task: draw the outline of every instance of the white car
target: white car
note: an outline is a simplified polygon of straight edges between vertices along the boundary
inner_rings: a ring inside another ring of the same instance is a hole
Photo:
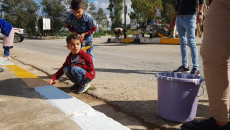
[[[14,38],[14,42],[16,43],[21,42],[25,39],[23,38],[26,38],[28,37],[28,33],[25,32],[25,29],[19,28],[14,28],[14,34],[15,32]],[[0,32],[0,37],[2,38],[5,36],[1,33]]]
[[[14,34],[15,32],[14,38],[14,42],[21,42],[25,39],[23,38],[26,38],[28,37],[28,33],[25,32],[25,29],[19,28],[14,28]]]

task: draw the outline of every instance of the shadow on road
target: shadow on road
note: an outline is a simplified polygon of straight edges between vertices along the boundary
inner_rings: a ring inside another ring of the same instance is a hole
[[[148,100],[144,101],[116,101],[110,102],[108,103],[115,107],[124,112],[141,119],[146,122],[152,124],[157,124],[156,128],[157,127],[161,127],[162,126],[166,127],[170,126],[170,128],[174,127],[178,127],[181,123],[176,122],[168,121],[160,117],[157,113],[158,113],[157,111],[158,101],[156,100]],[[199,104],[198,106],[197,113],[197,117],[202,118],[210,117],[208,112],[209,108],[208,106]],[[101,107],[102,106],[98,106],[94,109],[98,109],[97,107]],[[202,101],[203,103],[203,100]]]
[[[38,98],[43,99],[43,97],[39,94],[32,88],[28,87],[26,83],[21,79],[17,78],[10,78],[12,79],[0,80],[0,97],[1,95],[12,96],[20,97],[31,98]]]
[[[155,74],[161,72],[170,72],[168,71],[158,71],[144,70],[129,70],[119,69],[115,69],[101,68],[95,68],[96,72],[98,71],[101,72],[108,72],[119,73],[130,74],[128,73],[142,74]]]

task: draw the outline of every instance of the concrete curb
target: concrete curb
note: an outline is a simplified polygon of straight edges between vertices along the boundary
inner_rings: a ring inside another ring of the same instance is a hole
[[[102,113],[93,109],[92,107],[78,99],[53,86],[49,85],[50,86],[44,86],[36,87],[34,88],[36,92],[37,92],[45,98],[49,100],[50,103],[54,106],[58,108],[68,116],[75,122],[84,130],[128,130],[130,129],[125,126],[123,126],[123,125]],[[13,71],[16,76],[20,78],[24,78],[39,79],[38,77],[27,71],[9,61],[5,60],[4,58],[0,57],[0,65],[4,65],[6,67],[11,71]]]
[[[117,43],[115,42],[124,43],[141,43],[156,44],[166,44],[179,45],[180,43],[180,39],[178,38],[164,38],[158,37],[154,38],[144,37],[139,38],[141,39],[129,38],[119,38],[117,42],[116,38],[108,38],[107,43]],[[202,43],[202,38],[196,38],[196,42],[198,46],[199,45]]]
[[[115,121],[111,118],[108,117],[104,114],[93,109],[92,107],[78,99],[69,95],[63,91],[55,87],[50,85],[50,86],[37,87],[35,90],[49,100],[53,105],[57,107],[63,112],[68,115],[70,115],[72,120],[76,122],[82,129],[87,130],[93,130],[91,129],[98,130],[108,130],[106,129],[113,130],[128,130],[130,129],[126,127]]]

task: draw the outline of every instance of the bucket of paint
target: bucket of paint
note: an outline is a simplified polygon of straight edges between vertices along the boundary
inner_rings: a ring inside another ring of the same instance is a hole
[[[163,118],[170,121],[181,122],[187,122],[191,121],[196,117],[196,113],[198,104],[198,96],[201,84],[204,80],[201,76],[194,75],[190,74],[179,73],[167,72],[163,72],[165,73],[160,73],[156,74],[158,85],[158,114]]]

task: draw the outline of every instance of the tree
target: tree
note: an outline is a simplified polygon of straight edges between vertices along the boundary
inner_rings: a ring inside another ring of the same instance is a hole
[[[93,16],[95,18],[96,18],[96,14],[97,15],[95,11],[96,7],[93,3],[89,3],[87,10],[87,12]]]
[[[42,17],[46,17],[51,19],[51,32],[52,34],[55,33],[59,32],[65,25],[64,22],[65,15],[67,15],[65,8],[65,5],[62,4],[62,0],[42,0],[41,4],[43,8],[42,9]]]
[[[162,2],[161,0],[131,0],[132,4],[131,6],[136,14],[136,15],[140,17],[139,19],[143,19],[144,21],[149,22],[153,20],[155,18],[156,18],[155,8],[161,8],[163,11]]]
[[[165,10],[162,12],[162,22],[165,23],[170,23],[172,21],[175,11],[175,4],[176,4],[175,0],[162,0],[162,5]]]
[[[2,10],[4,14],[4,19],[8,21],[10,23],[15,27],[20,28],[24,28],[30,34],[28,35],[33,35],[33,34],[35,31],[36,30],[37,18],[39,7],[33,0],[3,0]]]
[[[109,22],[106,15],[103,10],[102,8],[99,8],[97,13],[96,14],[96,18],[95,19],[98,24],[100,29],[107,29],[108,23]]]
[[[122,20],[121,15],[123,7],[123,0],[109,0],[110,3],[108,7],[107,6],[107,10],[111,11],[110,12],[110,16],[112,24],[111,28],[112,30],[117,27],[122,27]]]

